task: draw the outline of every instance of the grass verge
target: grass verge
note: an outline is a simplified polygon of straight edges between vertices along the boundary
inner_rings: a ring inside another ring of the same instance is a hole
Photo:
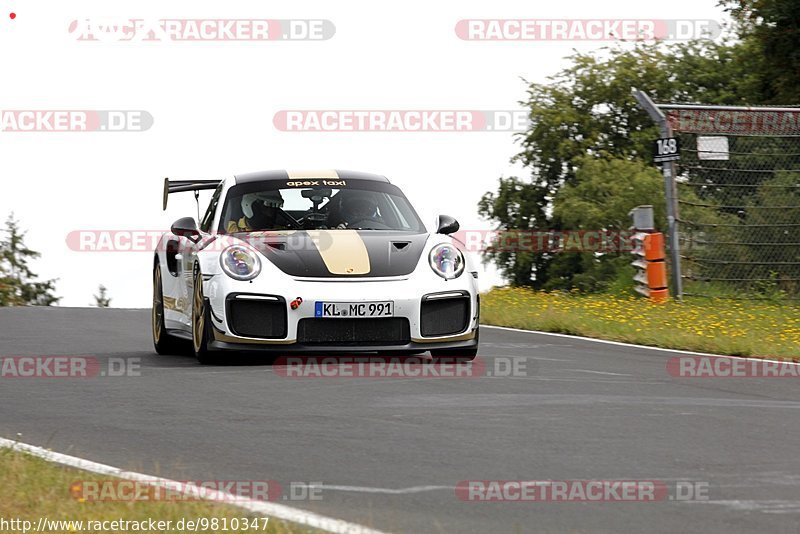
[[[35,530],[41,517],[52,521],[72,521],[73,525],[51,523],[50,527],[39,531],[43,533],[96,532],[88,527],[87,521],[146,521],[150,519],[161,521],[171,521],[173,526],[170,530],[156,531],[144,529],[138,532],[184,532],[175,528],[180,520],[220,519],[219,527],[197,530],[206,533],[238,532],[280,534],[311,533],[311,530],[270,518],[264,530],[264,523],[259,521],[256,529],[244,530],[241,522],[242,518],[255,519],[249,512],[227,505],[200,501],[79,502],[70,494],[70,486],[77,481],[102,481],[111,478],[61,466],[9,448],[1,448],[0,456],[0,520],[20,519],[30,521]],[[240,530],[233,530],[231,521],[234,517],[240,520]],[[133,530],[111,529],[102,532],[132,532]],[[222,519],[227,519],[228,530],[223,529]],[[8,530],[0,527],[1,532],[12,532],[10,524]],[[83,522],[82,529],[77,527],[77,522]],[[15,528],[16,533],[23,531]]]
[[[659,305],[641,297],[602,294],[590,295],[539,292],[524,288],[505,288],[496,288],[481,296],[481,319],[484,324],[561,333],[675,349],[731,355],[779,358],[800,361],[800,306],[770,302],[726,301],[704,298],[687,298],[682,302],[671,300]]]

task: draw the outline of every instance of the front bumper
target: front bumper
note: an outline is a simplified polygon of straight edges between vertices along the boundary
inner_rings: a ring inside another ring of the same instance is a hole
[[[475,280],[468,274],[452,281],[437,280],[421,282],[410,277],[388,280],[369,279],[340,281],[296,280],[280,281],[281,292],[275,292],[275,286],[263,283],[235,282],[226,277],[215,276],[205,283],[210,312],[209,322],[213,333],[210,348],[218,350],[252,350],[272,352],[334,353],[377,352],[421,352],[434,349],[468,349],[477,347],[479,300]],[[318,342],[307,344],[298,339],[298,323],[305,318],[321,321],[337,321],[338,319],[315,319],[315,302],[371,302],[388,300],[394,301],[394,317],[408,319],[408,337],[400,342],[375,344],[368,341],[329,344]],[[284,335],[278,338],[247,337],[237,334],[231,323],[229,297],[240,293],[275,296],[284,303],[286,314]],[[422,301],[427,295],[461,294],[469,303],[463,330],[446,335],[422,335]],[[298,308],[292,310],[290,303],[299,297],[304,300]]]

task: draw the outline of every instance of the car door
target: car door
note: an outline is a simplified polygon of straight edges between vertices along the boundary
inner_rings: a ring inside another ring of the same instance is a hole
[[[198,247],[203,245],[206,240],[202,239],[196,243],[184,237],[179,237],[181,253],[177,257],[180,274],[180,284],[178,300],[178,307],[183,311],[183,319],[186,325],[191,325],[191,314],[194,285],[194,266]],[[222,182],[212,196],[207,209],[200,222],[199,228],[202,236],[206,236],[213,231],[212,227],[223,188]]]

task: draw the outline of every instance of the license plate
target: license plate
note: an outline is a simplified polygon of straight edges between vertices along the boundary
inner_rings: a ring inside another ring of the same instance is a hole
[[[393,301],[362,302],[327,302],[317,301],[315,304],[315,317],[336,317],[340,318],[347,317],[392,317],[394,313],[394,305]]]

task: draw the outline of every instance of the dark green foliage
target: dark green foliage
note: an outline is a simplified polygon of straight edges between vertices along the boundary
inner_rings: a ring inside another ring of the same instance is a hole
[[[14,219],[13,214],[8,217],[4,231],[5,235],[0,241],[0,306],[10,306],[33,305],[49,306],[57,303],[59,299],[53,295],[56,280],[38,281],[38,276],[31,271],[30,261],[40,257],[40,253],[28,248],[24,242],[25,233],[20,230],[18,222]]]
[[[623,231],[631,225],[627,212],[637,205],[650,204],[656,208],[656,225],[665,230],[663,182],[652,162],[651,144],[659,135],[655,124],[630,95],[633,87],[646,91],[657,102],[696,103],[727,105],[800,102],[800,67],[797,43],[774,50],[789,35],[797,35],[797,13],[800,3],[783,0],[740,1],[730,1],[721,3],[732,9],[740,24],[740,41],[705,42],[695,41],[678,44],[641,44],[631,48],[604,49],[599,53],[576,54],[568,58],[570,65],[543,84],[530,84],[524,105],[530,112],[531,126],[521,137],[522,151],[511,160],[520,162],[530,171],[530,179],[515,177],[501,178],[496,192],[487,192],[478,204],[479,213],[501,230],[554,230],[577,229]],[[511,285],[531,286],[538,289],[567,288],[595,291],[620,278],[618,272],[630,259],[627,252],[612,254],[571,253],[559,255],[544,251],[497,250],[487,250],[485,257],[496,264]],[[777,74],[776,58],[786,62],[785,69],[793,72]],[[775,28],[782,28],[786,35],[774,35]],[[769,27],[759,16],[778,25]],[[697,199],[716,203],[720,199]]]

